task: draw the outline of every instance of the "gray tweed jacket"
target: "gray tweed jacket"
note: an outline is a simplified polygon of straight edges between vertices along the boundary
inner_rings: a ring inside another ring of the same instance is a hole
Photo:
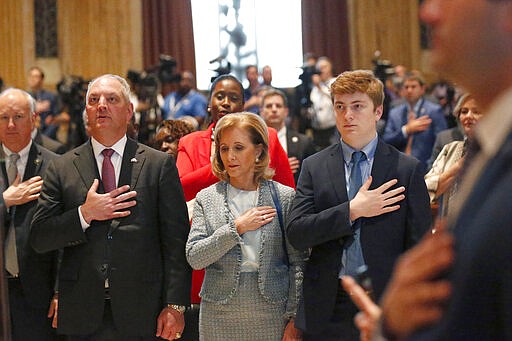
[[[224,180],[199,192],[196,198],[191,229],[186,246],[186,252],[187,260],[194,269],[200,269],[205,268],[205,277],[200,294],[203,300],[220,304],[227,304],[237,291],[241,269],[242,254],[240,245],[242,240],[234,225],[234,218],[228,207],[227,198],[227,184]],[[286,303],[286,315],[294,317],[302,283],[304,262],[307,254],[296,250],[287,242],[289,261],[289,267],[284,263],[285,256],[282,244],[282,235],[277,215],[271,222],[261,227],[262,232],[259,255],[260,265],[258,276],[259,288],[263,297],[270,303]],[[283,213],[284,226],[286,226],[288,215],[295,192],[291,188],[275,182]],[[273,202],[268,181],[264,180],[260,184],[260,191],[258,201],[258,206],[275,206]]]

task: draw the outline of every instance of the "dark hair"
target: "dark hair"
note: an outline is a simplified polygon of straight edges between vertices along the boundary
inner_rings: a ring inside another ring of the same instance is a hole
[[[258,71],[258,67],[256,65],[252,64],[248,65],[245,67],[245,72],[247,73],[249,69],[253,68],[257,69],[255,70]]]
[[[242,104],[244,104],[245,103],[244,98],[244,89],[242,83],[234,76],[230,74],[225,74],[218,76],[211,84],[211,85],[208,98],[208,102],[210,103],[213,92],[215,88],[218,83],[224,80],[231,80],[237,83],[240,88],[241,95],[242,99]]]
[[[285,107],[288,107],[288,100],[286,94],[282,91],[278,89],[274,88],[271,88],[266,91],[262,97],[261,102],[261,104],[262,108],[266,99],[272,96],[279,96],[283,99],[283,103]]]
[[[190,123],[180,119],[175,120],[165,120],[161,122],[156,131],[155,144],[155,149],[160,149],[163,142],[167,142],[171,143],[192,132],[194,129]]]
[[[404,85],[406,81],[416,81],[418,82],[420,86],[424,86],[426,84],[424,78],[417,72],[407,72],[403,79],[403,83]]]
[[[32,66],[31,68],[30,66],[29,72],[31,72],[33,70],[37,70],[40,74],[42,79],[46,78],[45,77],[44,71],[39,67],[37,66]]]

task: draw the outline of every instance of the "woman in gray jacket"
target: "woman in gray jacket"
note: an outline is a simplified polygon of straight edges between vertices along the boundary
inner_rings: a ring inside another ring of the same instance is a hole
[[[296,250],[285,240],[284,228],[294,194],[293,189],[270,180],[274,172],[269,167],[267,126],[259,116],[249,113],[228,114],[220,120],[215,127],[214,140],[215,151],[212,162],[213,173],[222,181],[201,191],[196,198],[191,229],[186,247],[187,259],[194,269],[206,268],[205,279],[202,286],[199,330],[201,340],[301,340],[300,333],[294,326],[294,318],[301,286],[305,254]]]

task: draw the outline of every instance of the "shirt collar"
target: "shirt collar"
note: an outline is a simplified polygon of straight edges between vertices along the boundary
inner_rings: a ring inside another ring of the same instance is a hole
[[[366,155],[367,159],[368,160],[373,159],[377,145],[378,141],[378,135],[376,134],[374,138],[365,146],[360,150]],[[341,139],[341,144],[344,162],[348,165],[351,161],[353,152],[356,152],[357,150],[351,147],[342,140]]]
[[[280,138],[284,136],[285,138],[287,130],[286,125],[285,125],[280,129],[278,131],[278,137]]]
[[[25,147],[17,153],[20,157],[20,160],[24,160],[28,159],[28,155],[32,144],[32,140],[30,140],[26,147]],[[2,145],[3,150],[5,154],[6,158],[8,158],[10,154],[15,153],[11,151],[4,145]]]
[[[127,138],[125,134],[124,136],[113,145],[110,147],[105,146],[92,137],[91,138],[91,142],[93,150],[94,156],[97,158],[105,148],[109,148],[113,149],[122,159],[125,147],[125,146],[127,142]]]
[[[489,158],[493,157],[498,151],[498,150],[512,129],[512,115],[507,114],[512,106],[512,88],[508,88],[491,106],[489,112],[484,115],[475,127],[475,137],[478,141],[481,147],[481,151]]]
[[[413,110],[415,114],[419,115],[420,114],[419,110],[420,111],[424,101],[424,98],[422,97],[421,96],[412,108],[411,108],[409,104],[408,103],[409,108]]]

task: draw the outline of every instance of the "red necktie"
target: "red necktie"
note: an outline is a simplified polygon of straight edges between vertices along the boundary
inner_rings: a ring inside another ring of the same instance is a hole
[[[102,166],[102,180],[105,193],[108,193],[116,188],[116,182],[115,173],[113,165],[111,161],[111,157],[115,150],[107,148],[102,151],[103,157],[104,155]]]

